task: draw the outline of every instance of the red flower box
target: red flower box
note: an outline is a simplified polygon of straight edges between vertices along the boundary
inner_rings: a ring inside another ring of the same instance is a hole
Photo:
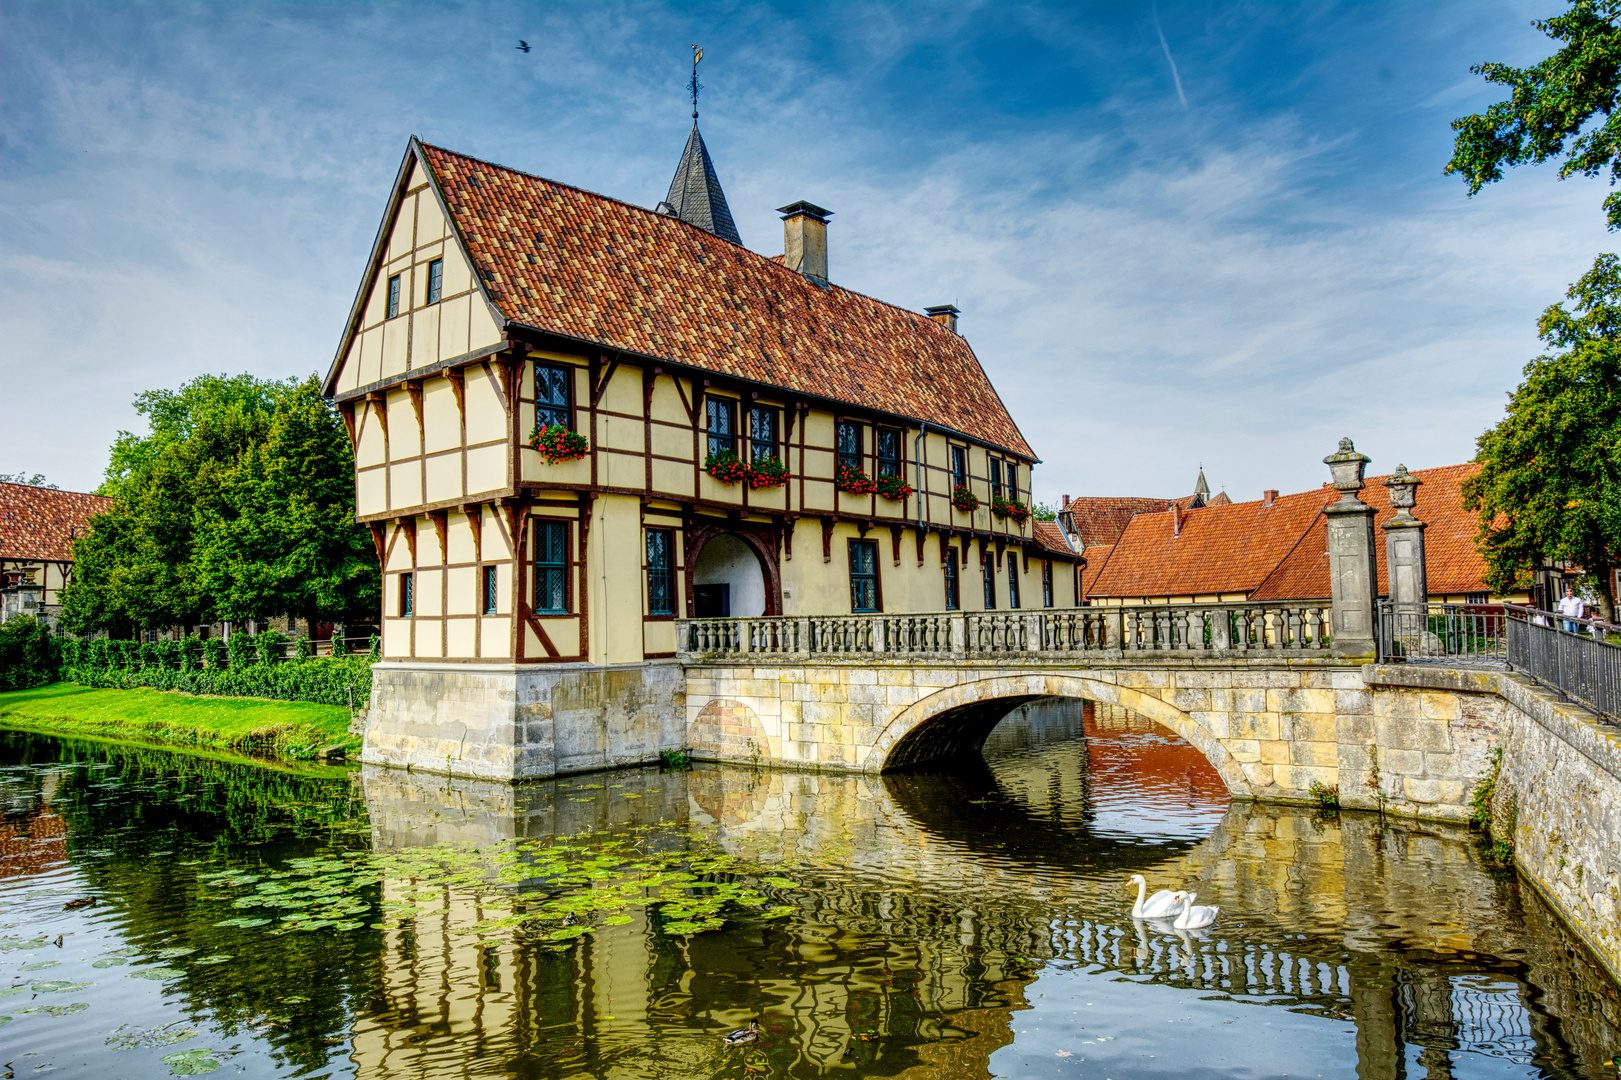
[[[529,446],[545,455],[547,464],[555,464],[560,461],[569,461],[583,458],[589,451],[589,444],[585,437],[561,425],[540,425],[535,428],[530,437]]]
[[[953,489],[951,504],[953,508],[963,513],[972,514],[978,510],[980,504],[976,495],[968,487],[958,486]]]

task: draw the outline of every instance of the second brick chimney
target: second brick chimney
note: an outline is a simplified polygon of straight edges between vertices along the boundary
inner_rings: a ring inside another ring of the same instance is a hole
[[[784,265],[820,285],[828,285],[827,223],[832,212],[802,200],[780,208],[778,212],[784,214],[785,240]]]
[[[1263,492],[1263,506],[1268,507],[1272,506],[1278,497],[1279,493],[1277,489],[1269,489]]]

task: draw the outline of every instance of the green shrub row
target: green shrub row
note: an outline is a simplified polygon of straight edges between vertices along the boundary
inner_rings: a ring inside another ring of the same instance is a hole
[[[315,657],[309,639],[301,639],[287,657],[287,637],[273,631],[253,637],[238,635],[229,640],[188,638],[183,640],[145,643],[109,639],[60,641],[60,678],[82,685],[101,688],[148,687],[196,694],[313,702],[348,707],[364,707],[371,689],[371,665],[378,656],[378,643],[374,637],[370,654]]]
[[[55,681],[59,660],[57,642],[35,618],[20,613],[0,625],[0,691],[28,689]]]

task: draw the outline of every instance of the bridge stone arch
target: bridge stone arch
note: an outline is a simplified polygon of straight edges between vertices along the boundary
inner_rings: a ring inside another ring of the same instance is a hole
[[[1200,718],[1142,690],[1086,676],[1032,673],[995,676],[960,683],[932,692],[894,715],[879,733],[862,765],[865,772],[880,772],[977,751],[996,724],[1017,706],[1042,697],[1087,699],[1131,710],[1173,731],[1196,748],[1207,759],[1234,796],[1252,797],[1251,786],[1242,766]]]

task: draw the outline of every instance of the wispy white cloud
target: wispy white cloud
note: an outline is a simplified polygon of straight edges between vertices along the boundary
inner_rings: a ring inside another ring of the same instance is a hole
[[[1154,26],[1162,50],[1170,70],[1177,96],[1184,110],[1189,107],[1177,66],[1164,33],[1158,10],[1157,3],[1153,3],[1152,8]]]

